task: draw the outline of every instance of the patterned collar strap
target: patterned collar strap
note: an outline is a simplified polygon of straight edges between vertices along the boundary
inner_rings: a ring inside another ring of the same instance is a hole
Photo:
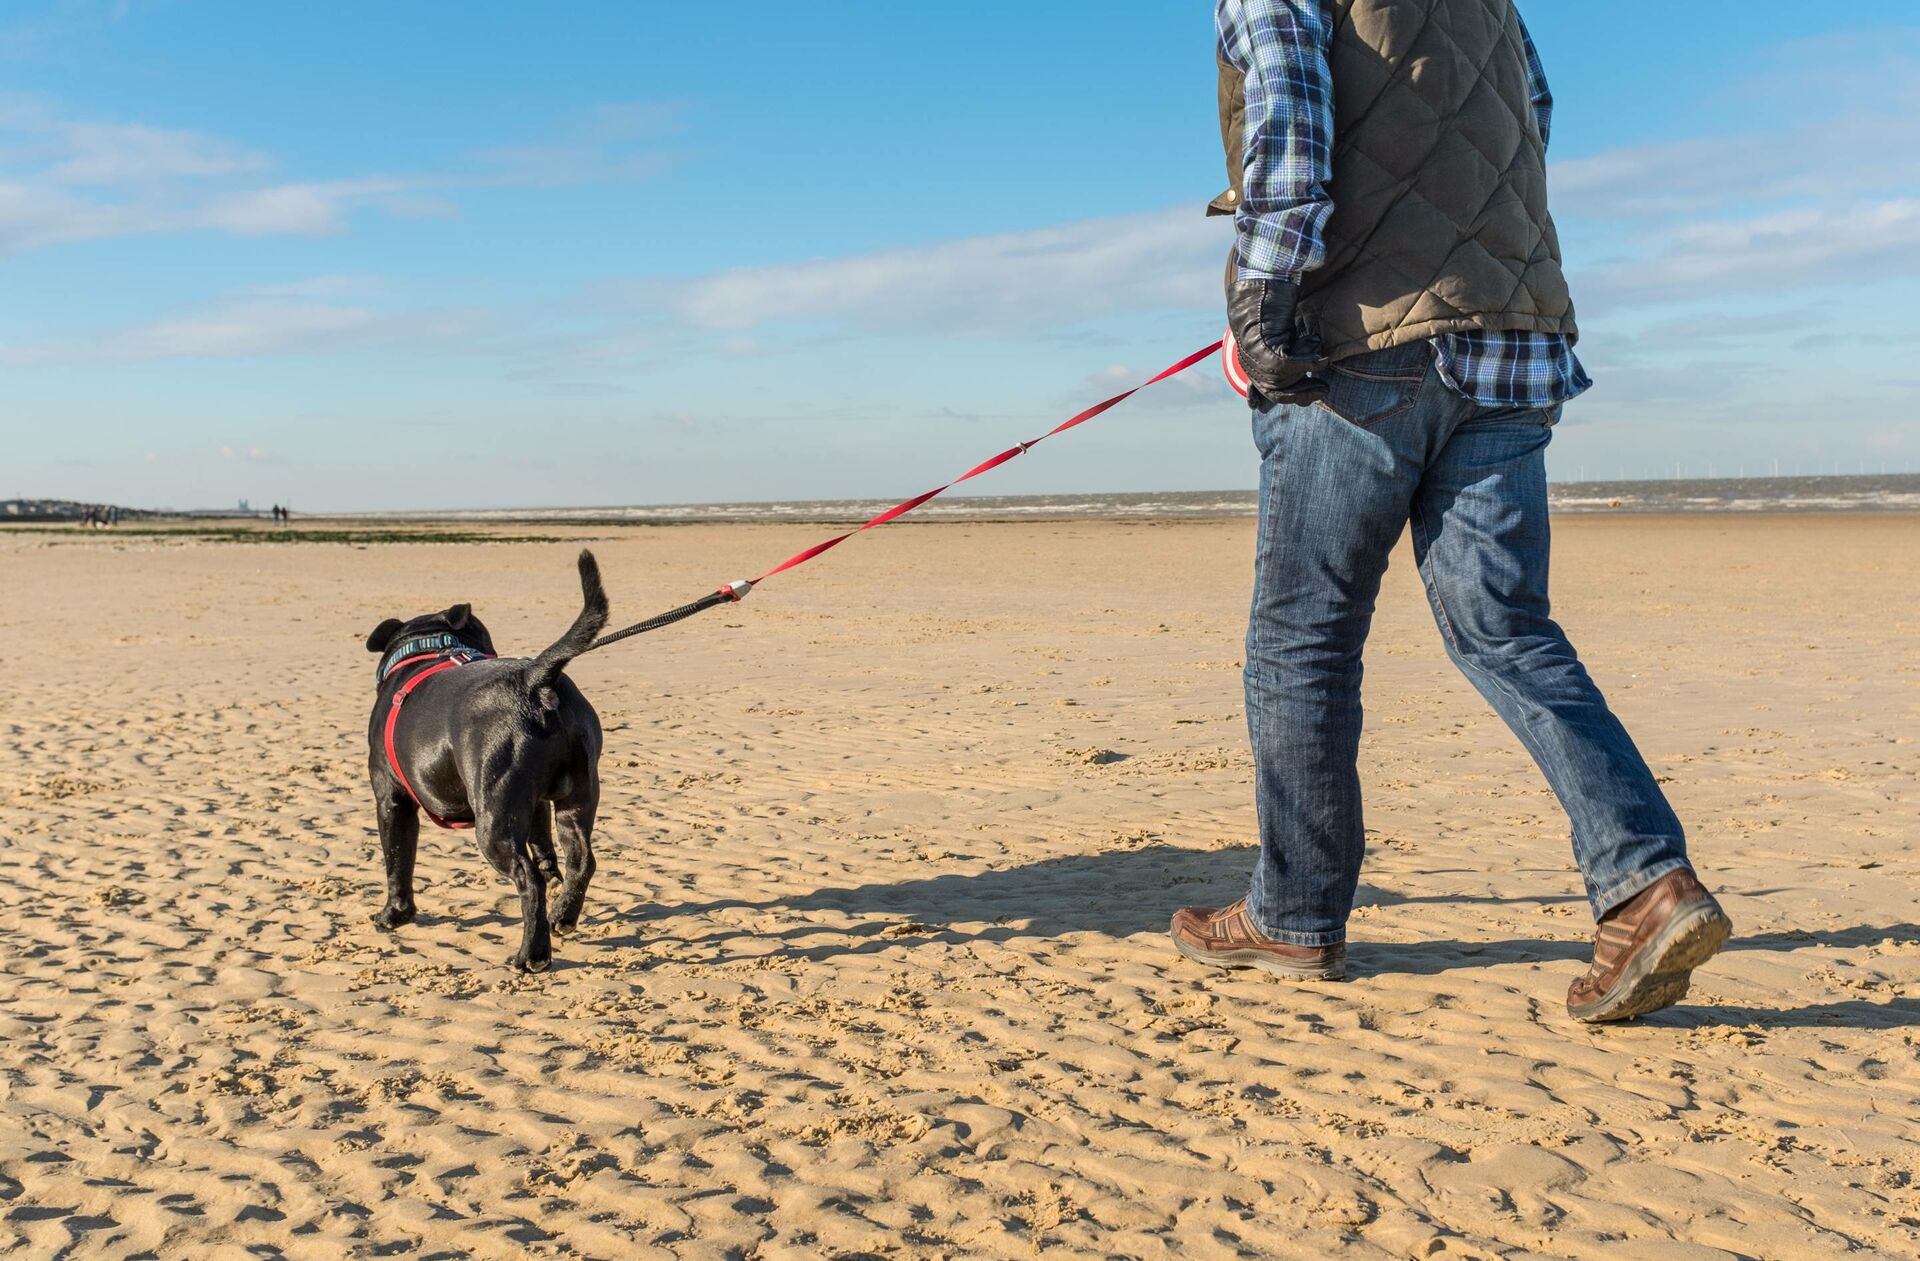
[[[457,636],[450,633],[437,633],[408,639],[389,652],[382,664],[380,678],[383,683],[399,665],[412,658],[428,655],[439,655],[462,651],[483,657],[490,655],[464,642]]]

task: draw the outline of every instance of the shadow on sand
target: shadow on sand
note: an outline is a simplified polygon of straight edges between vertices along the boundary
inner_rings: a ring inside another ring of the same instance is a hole
[[[696,903],[652,904],[593,918],[628,925],[630,932],[597,938],[596,945],[636,945],[668,939],[720,950],[742,945],[755,956],[819,962],[843,956],[873,953],[918,941],[985,944],[1089,932],[1114,937],[1164,931],[1172,910],[1180,905],[1224,903],[1242,894],[1254,855],[1250,845],[1208,851],[1151,845],[1094,855],[1078,854],[974,874],[949,874],[892,883],[823,888],[775,899],[719,899]],[[1430,975],[1507,963],[1585,963],[1590,957],[1590,941],[1532,938],[1474,941],[1437,939],[1405,944],[1356,942],[1348,956],[1355,975]],[[1681,1027],[1737,1026],[1894,1028],[1920,1026],[1920,1002],[1896,998],[1889,1002],[1845,1000],[1794,1008],[1682,1007],[1658,1014],[1651,1021]],[[1904,923],[1833,930],[1756,933],[1737,937],[1729,951],[1787,951],[1812,946],[1855,950],[1890,940],[1900,943],[1920,942],[1920,925]],[[773,910],[836,913],[834,926],[804,926],[768,932],[739,929],[684,933],[676,931],[690,917]],[[1488,904],[1506,906],[1581,903],[1579,895],[1555,894],[1510,898],[1460,895],[1410,896],[1363,883],[1357,901],[1363,906]],[[1481,875],[1476,869],[1432,869],[1422,876]],[[888,919],[846,925],[840,916],[884,916]],[[1740,890],[1747,896],[1768,896],[1782,889]],[[1557,870],[1543,873],[1543,882],[1564,880]]]

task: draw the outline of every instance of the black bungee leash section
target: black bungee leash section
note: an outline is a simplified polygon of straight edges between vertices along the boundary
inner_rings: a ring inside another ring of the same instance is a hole
[[[669,626],[705,610],[723,604],[736,603],[752,590],[754,582],[742,579],[734,581],[702,598],[621,630],[604,635],[594,641],[585,651],[590,652],[627,638]]]

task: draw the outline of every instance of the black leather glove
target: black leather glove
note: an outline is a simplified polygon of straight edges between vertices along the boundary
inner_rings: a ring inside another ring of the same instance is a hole
[[[1297,283],[1278,279],[1234,280],[1228,291],[1228,321],[1237,345],[1240,363],[1253,388],[1269,402],[1284,401],[1316,390],[1316,384],[1307,380],[1309,373],[1322,366],[1317,358],[1296,359],[1291,357],[1295,309],[1300,291]]]

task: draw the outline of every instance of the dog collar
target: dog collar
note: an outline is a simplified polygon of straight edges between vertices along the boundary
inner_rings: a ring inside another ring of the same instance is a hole
[[[450,656],[465,653],[469,659],[485,658],[493,656],[468,644],[455,635],[445,632],[409,638],[389,652],[382,663],[379,679],[383,684],[393,672],[409,661],[429,656]]]

